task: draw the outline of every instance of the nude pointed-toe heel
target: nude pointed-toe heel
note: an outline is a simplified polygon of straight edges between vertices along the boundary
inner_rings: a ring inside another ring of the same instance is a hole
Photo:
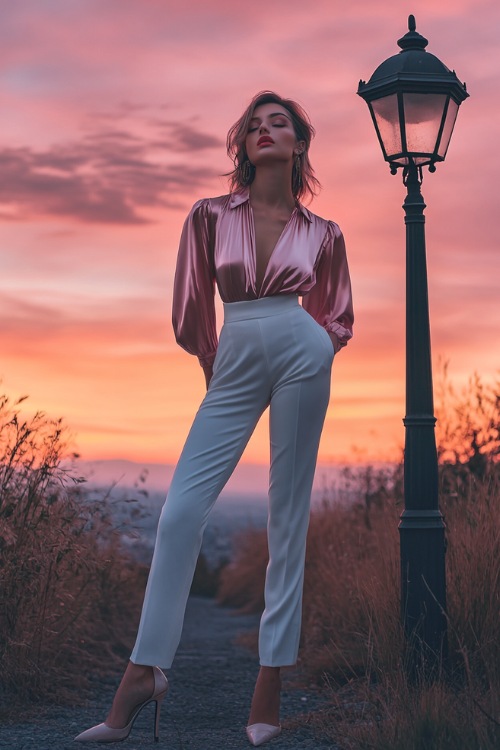
[[[276,737],[281,733],[281,726],[277,726],[261,723],[256,723],[246,727],[247,736],[250,742],[254,746],[259,746]]]
[[[168,681],[162,670],[155,666],[153,667],[154,681],[154,690],[152,696],[134,708],[130,720],[126,726],[122,728],[113,728],[108,726],[105,722],[97,725],[79,734],[75,739],[76,742],[93,742],[110,743],[125,740],[129,735],[136,719],[143,708],[151,702],[155,702],[154,737],[156,743],[159,739],[159,724],[161,705],[168,690]]]

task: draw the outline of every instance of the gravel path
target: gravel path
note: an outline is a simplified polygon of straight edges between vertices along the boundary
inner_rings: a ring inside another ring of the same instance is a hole
[[[249,744],[244,731],[249,705],[258,668],[256,655],[234,642],[239,634],[257,628],[258,617],[235,615],[208,599],[191,598],[188,605],[183,636],[173,667],[169,672],[170,691],[162,707],[160,743],[153,742],[153,706],[148,706],[141,712],[125,745],[117,745],[127,750],[154,748],[169,750],[249,750]],[[103,720],[117,685],[117,677],[96,681],[95,697],[87,706],[76,708],[52,707],[26,723],[5,724],[0,727],[0,747],[12,750],[74,750],[85,745],[76,745],[72,740],[77,733]],[[263,747],[273,750],[340,750],[311,727],[308,714],[321,710],[326,699],[315,691],[297,687],[296,675],[291,672],[284,675],[282,699],[282,735]],[[93,743],[87,747],[103,747]]]

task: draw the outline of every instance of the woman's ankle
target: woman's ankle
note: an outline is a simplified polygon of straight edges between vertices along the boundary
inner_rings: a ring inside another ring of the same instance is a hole
[[[280,678],[280,673],[281,667],[275,667],[260,665],[260,673],[264,676],[271,678]]]
[[[127,724],[133,709],[151,695],[154,689],[154,675],[152,666],[141,665],[137,665],[129,661],[114,697],[110,711],[105,722],[111,727],[116,728],[122,728]]]
[[[281,681],[280,668],[261,666],[257,679],[252,700],[249,719],[249,725],[256,723],[265,723],[277,726],[279,722]]]
[[[148,676],[153,674],[153,667],[149,665],[142,665],[136,664],[129,660],[124,675],[125,676],[140,680],[148,677]]]

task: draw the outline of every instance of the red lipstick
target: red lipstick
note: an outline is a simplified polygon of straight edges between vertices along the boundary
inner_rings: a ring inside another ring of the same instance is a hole
[[[258,139],[257,144],[257,146],[267,143],[274,144],[274,143],[273,139],[269,136],[262,136]]]

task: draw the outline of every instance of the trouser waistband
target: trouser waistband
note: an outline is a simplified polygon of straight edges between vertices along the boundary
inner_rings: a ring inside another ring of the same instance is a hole
[[[235,302],[231,303],[224,303],[224,321],[227,323],[246,319],[267,317],[282,314],[299,306],[298,296],[295,293],[290,295],[279,295],[261,298],[253,300]]]

